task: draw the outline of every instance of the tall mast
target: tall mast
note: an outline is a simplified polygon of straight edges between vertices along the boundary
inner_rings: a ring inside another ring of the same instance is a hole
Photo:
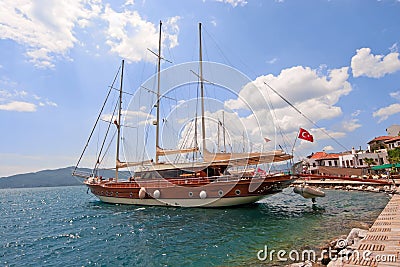
[[[117,139],[116,158],[116,170],[115,177],[117,181],[118,179],[118,164],[120,161],[119,157],[120,143],[120,127],[121,123],[122,103],[122,92],[123,82],[124,64],[124,60],[122,60],[121,74],[120,85],[119,95],[119,99],[118,116],[116,124],[117,130]]]
[[[201,116],[202,136],[202,142],[203,156],[206,149],[205,130],[205,126],[204,107],[204,87],[203,78],[202,59],[202,34],[201,28],[202,24],[200,22],[199,25],[199,43],[200,41],[199,49],[199,53],[200,73],[200,78],[201,98]]]
[[[224,151],[222,152],[226,153],[226,147],[225,132],[225,122],[224,111],[222,111],[222,118],[223,120],[222,125],[223,135],[223,139]]]
[[[218,117],[217,130],[217,152],[220,152],[220,121]]]
[[[160,79],[161,59],[161,33],[162,23],[160,19],[159,30],[159,39],[158,56],[157,75],[157,93],[156,112],[156,151],[159,147],[159,124],[160,110],[159,106],[160,102]],[[159,157],[156,153],[155,162],[158,163]]]

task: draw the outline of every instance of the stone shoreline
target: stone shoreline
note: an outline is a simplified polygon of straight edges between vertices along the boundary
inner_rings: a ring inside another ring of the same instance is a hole
[[[400,200],[400,187],[393,191],[394,195],[377,218],[372,226],[367,229],[353,228],[347,236],[345,235],[338,237],[333,240],[326,246],[320,250],[325,253],[323,259],[319,262],[308,261],[286,265],[286,267],[330,267],[363,266],[366,264],[369,266],[392,266],[380,261],[375,260],[381,256],[397,255],[394,259],[399,261],[396,266],[400,266],[400,259],[398,253],[400,253]],[[387,249],[385,255],[385,246]],[[364,258],[367,254],[367,259]]]

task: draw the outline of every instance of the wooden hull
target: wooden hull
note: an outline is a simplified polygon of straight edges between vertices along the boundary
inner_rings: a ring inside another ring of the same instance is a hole
[[[293,180],[289,175],[281,175],[261,178],[254,178],[240,179],[233,181],[229,179],[210,182],[202,180],[197,183],[173,183],[164,179],[157,181],[126,182],[104,181],[93,181],[86,180],[86,184],[94,195],[105,203],[157,206],[201,207],[220,207],[235,206],[253,203],[258,201],[271,194],[278,193],[291,184]]]

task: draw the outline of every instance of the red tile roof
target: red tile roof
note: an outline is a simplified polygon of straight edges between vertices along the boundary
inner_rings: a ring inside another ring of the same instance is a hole
[[[381,141],[385,141],[390,139],[394,137],[392,136],[378,136],[380,137],[376,137],[367,143],[369,144],[373,142]]]
[[[318,160],[327,159],[331,159],[340,158],[338,157],[342,154],[334,153],[329,153],[329,154],[325,152],[316,152],[316,153],[312,155],[310,159]]]
[[[400,140],[400,136],[394,136],[396,137],[392,137],[392,138],[383,142],[388,143],[389,143],[393,142],[398,141]]]

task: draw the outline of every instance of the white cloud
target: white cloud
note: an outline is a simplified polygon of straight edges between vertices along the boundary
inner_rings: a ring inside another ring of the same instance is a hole
[[[395,43],[389,48],[390,52],[395,53],[393,52],[398,52],[398,45],[399,44]]]
[[[324,76],[318,75],[317,70],[313,70],[307,67],[298,66],[282,70],[278,77],[271,74],[259,77],[251,84],[246,85],[240,92],[237,99],[228,100],[225,104],[228,108],[236,110],[245,109],[249,109],[242,100],[244,99],[250,105],[254,112],[258,113],[266,111],[266,103],[271,102],[275,114],[276,120],[280,127],[286,131],[292,131],[302,124],[309,123],[276,94],[263,83],[265,82],[277,91],[312,120],[316,122],[323,119],[329,119],[334,118],[342,114],[341,108],[335,105],[341,97],[348,94],[352,89],[350,84],[347,80],[349,76],[347,67],[328,71],[328,76]]]
[[[78,40],[74,34],[74,26],[84,27],[88,25],[88,20],[93,17],[98,15],[101,9],[101,0],[61,0],[57,1],[45,0],[38,1],[22,0],[4,0],[0,2],[0,38],[13,40],[26,47],[26,55],[35,66],[42,68],[49,68],[54,67],[54,63],[55,57],[67,57],[68,52]]]
[[[395,91],[397,92],[392,92],[391,91],[390,96],[395,99],[400,101],[400,91]]]
[[[163,39],[164,45],[165,45],[169,48],[173,48],[179,45],[178,39],[179,29],[178,22],[180,18],[179,16],[175,16],[167,19],[168,20],[164,23],[163,34],[164,38]]]
[[[58,106],[57,103],[50,101],[49,102],[47,99],[46,104],[50,106],[57,107]]]
[[[45,98],[44,101],[38,101],[43,98],[35,94],[31,94],[23,90],[15,90],[11,91],[5,90],[0,90],[0,110],[10,111],[27,112],[33,112],[37,111],[37,106],[43,107],[47,105],[48,106],[58,107],[56,103]]]
[[[342,122],[342,127],[344,131],[348,132],[352,132],[357,129],[361,127],[362,125],[360,124],[358,119],[353,118],[353,119],[345,121]]]
[[[5,0],[0,3],[0,39],[11,39],[27,48],[25,54],[29,62],[40,68],[54,68],[56,58],[72,59],[68,57],[68,52],[77,44],[85,45],[78,38],[77,33],[80,28],[95,26],[97,31],[105,31],[104,38],[111,51],[130,61],[136,62],[145,59],[148,52],[147,48],[157,51],[158,47],[158,26],[142,18],[137,11],[130,11],[135,1],[127,0],[122,6],[122,12],[116,11],[108,4],[104,6],[101,0],[62,0],[58,1],[44,0],[33,1],[27,0]],[[163,48],[172,48],[178,45],[179,28],[178,24],[180,16],[167,18],[163,26]],[[147,60],[154,60],[153,56]]]
[[[320,69],[312,69],[308,67],[298,66],[282,70],[280,74],[276,76],[271,74],[259,77],[242,88],[237,98],[225,101],[225,108],[229,108],[241,113],[247,110],[252,113],[246,117],[240,119],[250,135],[257,135],[257,131],[274,140],[263,146],[268,149],[279,149],[270,146],[280,144],[287,151],[291,152],[293,142],[298,134],[299,127],[303,127],[309,130],[314,137],[315,142],[311,143],[306,141],[298,142],[295,148],[296,152],[314,149],[324,140],[332,138],[342,138],[346,135],[346,131],[335,131],[323,128],[317,129],[310,128],[310,121],[300,114],[267,86],[263,82],[269,85],[311,120],[316,123],[322,120],[330,120],[342,115],[342,109],[337,104],[340,98],[350,93],[352,89],[351,85],[348,81],[348,67],[323,71],[324,75]],[[347,124],[348,128],[357,128],[357,122],[353,120],[353,124]]]
[[[134,5],[134,1],[132,0],[127,0],[124,5],[125,6]]]
[[[218,2],[227,3],[225,4],[230,4],[232,7],[241,6],[243,7],[244,6],[248,3],[246,0],[215,0]]]
[[[36,106],[35,104],[21,101],[14,101],[4,104],[0,104],[0,110],[10,111],[25,112],[35,112],[36,110]]]
[[[272,64],[276,63],[278,59],[277,58],[273,58],[265,62],[269,63],[267,64]]]
[[[399,113],[400,113],[400,104],[398,103],[394,103],[396,104],[392,104],[386,107],[384,107],[380,109],[373,113],[373,117],[379,117],[378,123],[379,121],[379,123],[389,118],[389,116]]]
[[[358,117],[361,113],[363,111],[359,110],[354,111],[351,115],[353,117]]]
[[[335,149],[331,146],[329,145],[327,146],[326,146],[321,150],[326,151],[332,151]]]
[[[101,17],[108,23],[108,27],[106,31],[107,40],[106,43],[111,47],[111,51],[130,61],[137,62],[146,59],[147,48],[157,52],[158,46],[158,27],[152,23],[143,19],[137,11],[124,10],[124,11],[120,13],[112,9],[108,3]],[[168,19],[164,24],[164,28],[162,33],[163,39],[163,45],[172,48],[178,45],[178,38],[179,28],[177,23],[180,17],[176,16]],[[154,58],[149,58],[152,62]]]
[[[142,109],[138,111],[126,110],[122,110],[121,115],[122,115],[124,120],[125,126],[132,127],[136,127],[137,125],[141,125],[152,124],[153,120],[155,120],[155,116],[151,114],[147,113],[143,110]],[[117,119],[117,115],[107,114],[102,114],[101,119],[107,122],[113,122]]]
[[[373,55],[370,48],[362,48],[358,49],[356,55],[352,57],[351,64],[352,71],[354,77],[367,76],[365,77],[378,78],[383,77],[384,75],[392,73],[400,70],[399,52],[392,52],[386,55]]]

